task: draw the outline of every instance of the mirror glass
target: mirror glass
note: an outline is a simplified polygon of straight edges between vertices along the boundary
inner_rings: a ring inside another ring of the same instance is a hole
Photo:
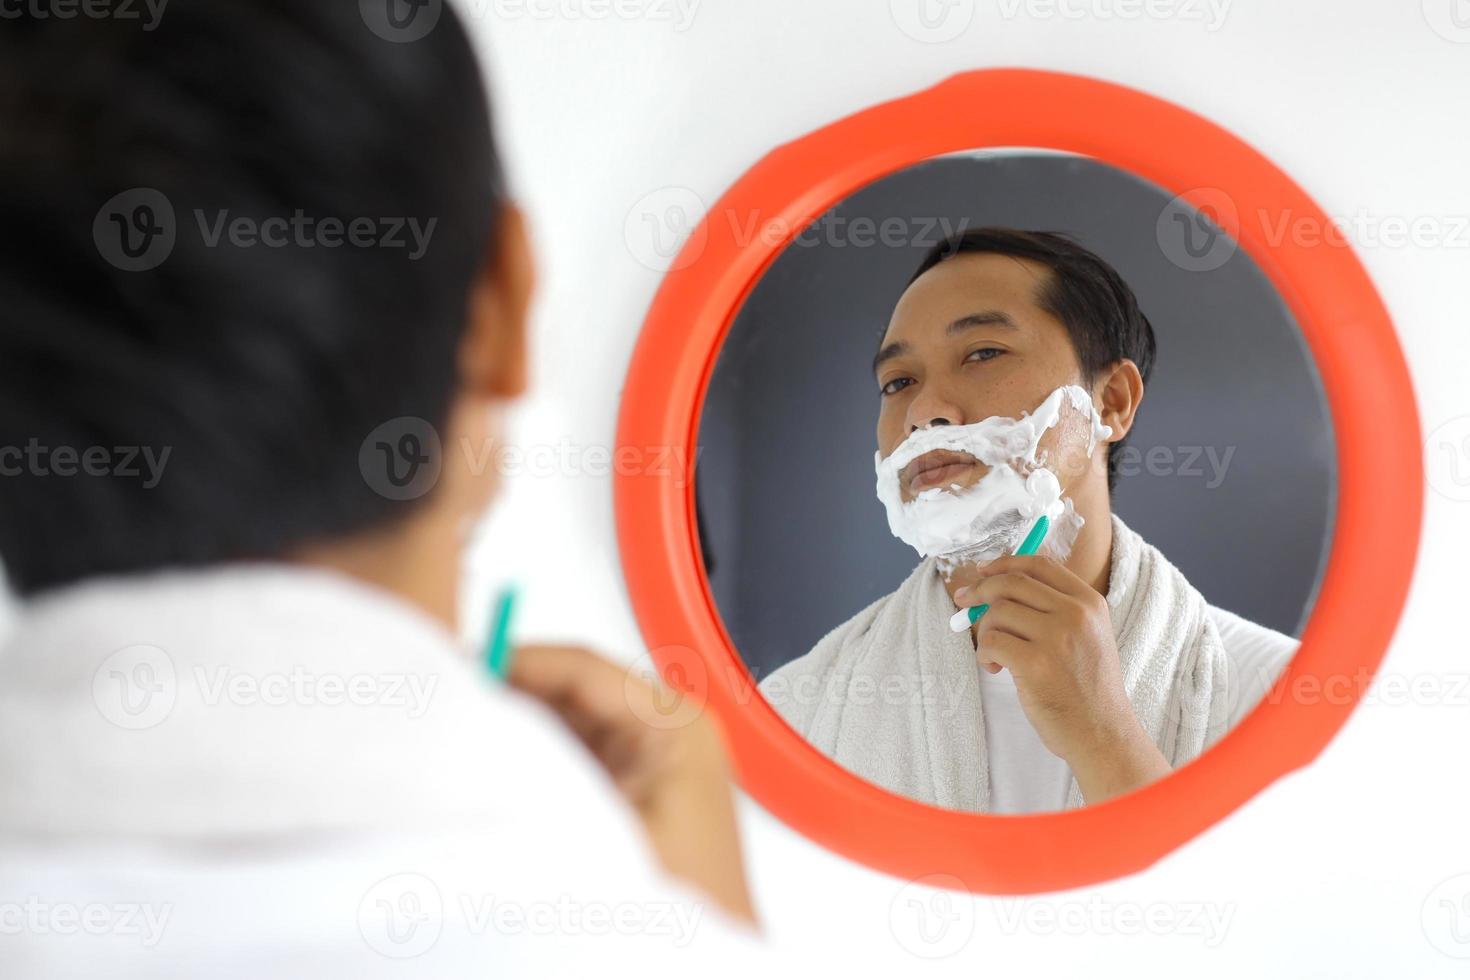
[[[1219,225],[1214,206],[1197,210],[1159,187],[1086,157],[1020,148],[937,157],[864,187],[799,231],[748,293],[718,354],[699,421],[695,496],[704,567],[721,622],[768,701],[815,748],[876,785],[932,805],[973,812],[1029,814],[1089,805],[1141,786],[1196,757],[1249,713],[1293,654],[1329,550],[1334,501],[1334,448],[1328,406],[1294,318],[1265,274]]]

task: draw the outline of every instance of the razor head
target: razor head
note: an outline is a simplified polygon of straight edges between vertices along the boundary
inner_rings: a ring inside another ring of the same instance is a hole
[[[1018,509],[1007,511],[977,530],[977,537],[964,547],[940,556],[941,561],[949,567],[961,564],[978,564],[987,563],[1014,551],[1027,533],[1032,522],[1026,519]]]

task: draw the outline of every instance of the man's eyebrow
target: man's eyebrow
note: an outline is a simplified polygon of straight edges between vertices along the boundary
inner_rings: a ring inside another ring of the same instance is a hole
[[[872,371],[875,376],[882,364],[904,353],[909,349],[909,345],[901,340],[886,345],[879,350],[872,361]]]
[[[998,310],[987,310],[964,316],[950,323],[946,329],[946,335],[952,335],[979,326],[999,325],[1014,330],[1019,328],[1018,324],[1005,312]]]
[[[985,310],[961,317],[950,323],[946,328],[946,335],[952,335],[981,326],[1000,326],[1013,330],[1019,329],[1018,324],[1005,312],[998,310]],[[909,345],[902,340],[883,346],[873,358],[872,371],[876,375],[882,364],[908,351]]]

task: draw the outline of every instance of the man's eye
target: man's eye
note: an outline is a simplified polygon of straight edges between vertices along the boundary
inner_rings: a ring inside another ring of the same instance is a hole
[[[913,382],[913,378],[903,377],[899,377],[891,380],[885,384],[880,389],[880,394],[885,396],[897,393],[897,391]]]
[[[966,360],[978,359],[985,362],[1005,352],[1001,349],[997,348],[980,348],[967,355]],[[982,356],[976,358],[977,354]]]

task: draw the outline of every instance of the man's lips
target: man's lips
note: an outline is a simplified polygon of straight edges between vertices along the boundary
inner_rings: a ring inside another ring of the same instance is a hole
[[[948,450],[935,450],[916,458],[904,467],[900,475],[900,484],[906,487],[913,496],[924,490],[954,482],[977,465],[977,461],[969,455]]]

